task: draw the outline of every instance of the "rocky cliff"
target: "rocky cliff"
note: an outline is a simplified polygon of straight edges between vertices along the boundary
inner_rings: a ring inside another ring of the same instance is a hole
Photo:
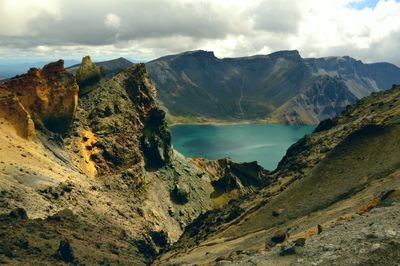
[[[308,58],[304,60],[314,75],[328,75],[332,77],[340,77],[345,82],[348,87],[349,91],[359,99],[368,95],[372,92],[389,89],[394,84],[398,84],[399,72],[398,74],[399,69],[394,65],[386,63],[379,63],[365,64],[359,60],[357,60],[348,56],[339,57],[331,56],[333,57],[317,58]]]
[[[101,175],[118,172],[122,169],[136,173],[141,173],[138,169],[151,168],[157,169],[168,164],[172,153],[170,141],[171,137],[164,118],[164,112],[156,106],[156,90],[149,78],[144,65],[138,64],[122,72],[106,82],[99,84],[80,100],[80,108],[74,130],[78,138],[72,138],[71,147],[75,148],[86,139],[91,140],[86,147],[90,162],[94,164],[97,172]],[[137,180],[141,180],[142,176],[137,176]]]
[[[348,106],[356,102],[358,98],[351,93],[343,80],[337,77],[331,77],[327,75],[322,75],[314,78],[310,85],[306,86],[302,92],[289,100],[270,115],[273,121],[284,121],[290,124],[317,124],[322,120],[334,117]]]
[[[104,69],[100,67],[99,67],[92,62],[90,56],[85,56],[82,60],[81,64],[77,69],[75,74],[78,85],[79,84],[81,91],[80,89],[80,93],[81,95],[86,94],[88,90],[87,87],[92,86],[99,82],[103,77],[105,77]]]
[[[0,89],[0,116],[5,118],[6,122],[10,123],[14,128],[19,136],[23,138],[30,139],[34,139],[36,134],[35,131],[35,126],[30,114],[21,103],[16,95],[6,90]]]
[[[63,133],[67,132],[73,118],[77,106],[78,96],[78,87],[74,77],[65,71],[63,60],[48,64],[41,69],[31,68],[27,74],[17,76],[0,85],[0,90],[17,97],[11,97],[13,102],[19,101],[12,106],[21,105],[34,121],[37,127],[42,126],[54,132]],[[7,108],[3,105],[2,112]],[[27,118],[20,121],[30,121]],[[16,111],[20,113],[24,111]],[[17,109],[21,109],[19,106]]]
[[[315,59],[303,59],[297,51],[282,51],[266,55],[237,58],[216,58],[212,52],[200,51],[192,51],[160,58],[147,63],[150,75],[159,89],[159,99],[168,111],[172,121],[208,121],[212,120],[234,121],[253,120],[286,123],[317,123],[327,118],[336,116],[348,105],[374,91],[389,89],[394,83],[400,83],[400,69],[394,65],[386,63],[372,64],[366,64],[349,57],[335,57]]]

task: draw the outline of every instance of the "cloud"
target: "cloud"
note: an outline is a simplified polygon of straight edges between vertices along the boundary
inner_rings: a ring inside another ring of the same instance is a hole
[[[104,25],[108,28],[115,29],[119,29],[121,26],[121,18],[117,15],[113,13],[108,13],[106,16],[104,21]]]
[[[272,32],[280,34],[291,33],[296,33],[298,29],[302,16],[299,6],[300,1],[282,0],[263,0],[258,7],[257,5],[257,10],[253,10],[254,14],[255,25],[255,29]]]
[[[199,1],[183,0],[67,0],[0,0],[0,15],[2,19],[0,26],[0,59],[22,56],[27,57],[67,57],[91,54],[109,58],[120,56],[144,59],[151,59],[167,54],[197,49],[213,50],[220,57],[244,56],[286,49],[298,49],[303,57],[338,55],[349,55],[368,62],[379,61],[388,61],[400,65],[400,2],[393,0],[379,0],[375,6],[364,0],[299,0],[295,1],[283,0],[255,0],[251,1],[233,0],[203,0]]]

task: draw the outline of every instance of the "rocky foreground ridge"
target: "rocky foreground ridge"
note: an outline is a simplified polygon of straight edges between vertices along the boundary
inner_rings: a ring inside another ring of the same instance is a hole
[[[134,65],[109,78],[101,73],[98,67],[92,63],[89,57],[85,57],[75,76],[64,69],[62,60],[47,65],[41,69],[32,69],[26,74],[15,77],[1,85],[0,112],[0,236],[0,262],[15,264],[53,265],[69,263],[92,265],[145,265],[150,263],[157,254],[179,238],[185,227],[197,217],[208,210],[221,207],[230,200],[255,190],[262,184],[266,172],[256,164],[247,165],[243,168],[259,179],[259,183],[247,183],[244,175],[239,173],[242,166],[235,164],[235,172],[231,174],[227,164],[215,164],[213,168],[188,160],[172,149],[170,132],[165,121],[165,113],[156,104],[156,90],[143,64]],[[219,188],[231,180],[235,180],[237,186],[225,191]],[[85,93],[80,93],[78,89],[84,88]]]

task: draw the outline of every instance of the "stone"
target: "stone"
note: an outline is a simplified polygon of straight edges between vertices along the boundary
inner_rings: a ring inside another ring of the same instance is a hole
[[[60,211],[53,215],[48,217],[47,220],[52,221],[70,220],[74,220],[76,217],[70,209],[66,208],[61,210]]]
[[[277,230],[271,238],[270,240],[274,243],[276,243],[276,244],[284,242],[286,240],[287,234],[285,231],[281,230]]]
[[[60,260],[61,260],[68,263],[72,263],[76,260],[75,259],[74,253],[70,242],[66,239],[60,241],[59,247],[55,256]]]
[[[279,251],[279,256],[283,256],[292,255],[296,254],[295,246],[293,245],[289,246],[282,246],[280,252]]]
[[[317,233],[320,234],[322,233],[323,229],[321,225],[319,223],[317,226]]]
[[[106,257],[103,258],[103,259],[99,264],[103,266],[110,266],[111,264],[108,258]]]
[[[388,237],[395,237],[397,233],[395,233],[397,232],[391,229],[387,229],[385,232]]]
[[[160,247],[164,247],[168,245],[169,244],[169,240],[168,233],[163,230],[159,231],[154,231],[150,233],[150,235],[153,241],[156,245]]]
[[[299,247],[303,247],[305,245],[306,239],[304,238],[299,238],[293,241],[293,242],[295,246]]]
[[[15,210],[11,211],[8,215],[9,218],[17,220],[27,220],[28,218],[28,216],[26,210],[22,208],[16,208]]]
[[[87,150],[88,156],[84,158],[88,160],[91,168],[96,170],[95,175],[100,176],[114,174],[123,178],[130,187],[138,190],[145,182],[145,170],[154,171],[166,166],[170,163],[172,154],[171,143],[171,135],[165,120],[165,113],[157,107],[156,90],[147,72],[144,64],[137,64],[118,73],[111,79],[98,83],[94,86],[87,86],[89,90],[85,96],[80,98],[80,106],[84,111],[84,116],[78,116],[79,124],[87,124],[87,131],[94,135],[93,141],[85,142],[85,146],[92,146]],[[76,144],[79,148],[80,144],[76,139]]]
[[[279,210],[273,210],[271,213],[273,217],[278,217],[281,213],[283,211]]]
[[[174,188],[171,193],[172,194],[172,198],[176,203],[181,204],[186,204],[189,200],[189,193],[190,191],[187,185],[185,184],[176,184]]]

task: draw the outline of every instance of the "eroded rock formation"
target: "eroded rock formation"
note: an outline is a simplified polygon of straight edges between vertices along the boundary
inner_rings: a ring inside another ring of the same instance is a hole
[[[76,71],[76,78],[79,85],[81,89],[80,93],[81,95],[87,92],[88,91],[84,88],[93,85],[100,81],[104,76],[105,78],[105,74],[102,68],[95,65],[91,60],[90,56],[87,56],[83,57],[82,62],[80,66]]]
[[[145,168],[158,168],[164,166],[170,161],[171,147],[171,139],[170,132],[166,125],[164,112],[156,106],[156,91],[155,87],[149,78],[144,65],[140,64],[125,70],[103,84],[99,85],[80,100],[80,110],[78,114],[75,130],[81,137],[75,140],[75,147],[82,141],[87,141],[87,133],[95,135],[95,140],[85,148],[90,152],[90,159],[94,164],[99,174],[116,173],[124,170],[135,175],[139,184]]]
[[[21,105],[31,117],[37,127],[43,126],[51,131],[59,133],[65,133],[69,127],[73,118],[77,106],[78,96],[78,86],[73,76],[65,71],[63,59],[45,66],[44,65],[43,69],[31,68],[27,74],[17,76],[0,85],[0,90],[5,91],[10,94],[15,95],[17,99],[7,96],[10,99],[15,99],[8,103],[16,106]],[[28,135],[22,132],[22,135]],[[25,120],[30,121],[27,117]],[[18,124],[16,127],[20,127]]]
[[[29,113],[23,106],[15,95],[5,90],[0,90],[0,116],[7,120],[16,130],[18,135],[24,138],[31,139],[35,139],[35,129],[33,121]]]

